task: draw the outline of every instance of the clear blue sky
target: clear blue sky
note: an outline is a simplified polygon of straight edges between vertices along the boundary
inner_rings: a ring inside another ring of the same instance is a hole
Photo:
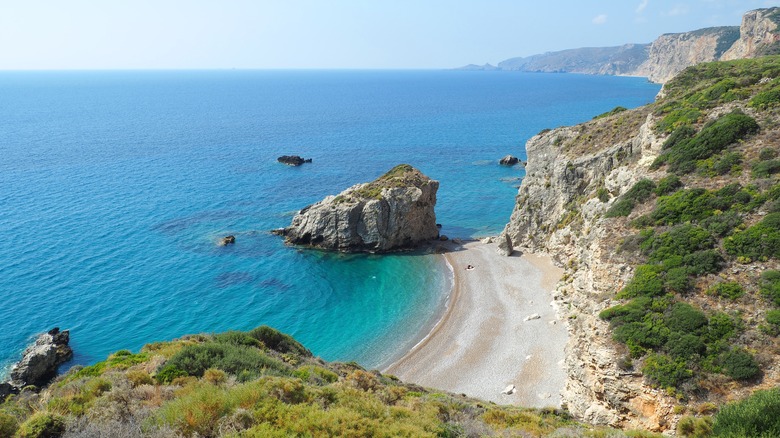
[[[448,68],[473,63],[496,63],[507,58],[577,47],[618,45],[630,42],[649,42],[662,33],[678,32],[719,25],[738,25],[743,11],[778,5],[779,1],[749,0],[336,0],[0,0],[0,69],[177,69],[202,68]]]

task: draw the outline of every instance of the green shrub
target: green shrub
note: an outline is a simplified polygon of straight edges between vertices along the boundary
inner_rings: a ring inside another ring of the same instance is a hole
[[[660,276],[661,268],[656,265],[641,265],[636,268],[634,276],[630,281],[620,292],[617,296],[619,298],[629,298],[645,296],[648,297],[660,296],[664,294],[663,281]]]
[[[18,428],[18,423],[15,417],[0,411],[0,437],[12,437]]]
[[[264,345],[262,342],[246,333],[239,331],[230,331],[214,335],[214,341],[218,343],[229,344],[239,346],[243,346],[260,348]]]
[[[701,226],[709,231],[714,235],[719,237],[723,237],[729,234],[738,226],[743,222],[742,217],[737,212],[731,211],[719,214],[715,214],[702,220],[700,223]]]
[[[695,136],[697,132],[695,129],[690,126],[686,125],[687,126],[682,126],[674,130],[663,144],[661,149],[665,150],[669,149],[684,141],[689,139]]]
[[[597,198],[603,203],[604,203],[608,202],[611,196],[609,192],[606,188],[602,187],[597,190]]]
[[[714,418],[713,432],[715,436],[730,437],[775,437],[780,436],[780,389],[776,388],[770,390],[758,391],[746,399],[723,406]]]
[[[613,326],[624,324],[630,322],[640,322],[648,311],[652,304],[652,298],[648,297],[639,297],[623,305],[619,305],[603,310],[599,315],[600,318],[611,322]]]
[[[673,331],[682,333],[697,334],[702,334],[708,322],[706,315],[700,311],[694,308],[690,304],[679,302],[673,305],[669,313],[665,318],[666,325]]]
[[[696,166],[696,161],[706,159],[724,150],[727,146],[758,132],[760,128],[754,119],[737,110],[707,124],[698,134],[690,138],[682,140],[671,146],[657,158],[657,165],[665,163],[669,165],[669,171],[678,174],[690,173]]]
[[[692,334],[673,332],[669,336],[665,349],[672,358],[688,360],[696,356],[700,356],[704,354],[706,350],[706,346],[700,337]]]
[[[649,239],[642,244],[642,248],[648,253],[648,260],[652,262],[661,262],[675,256],[683,257],[698,252],[708,250],[714,246],[715,240],[711,234],[706,230],[700,227],[688,224],[678,225],[668,231]]]
[[[635,206],[635,201],[628,199],[619,199],[609,208],[605,214],[605,218],[624,217],[629,215],[633,210]]]
[[[712,209],[710,205],[713,195],[705,189],[695,188],[694,189],[682,190],[667,196],[660,197],[654,210],[650,215],[658,225],[670,225],[683,222],[697,221],[712,215]]]
[[[750,100],[749,105],[752,107],[759,109],[764,109],[772,107],[780,104],[780,88],[772,88],[772,89],[764,91],[758,93]]]
[[[780,257],[780,229],[777,228],[774,223],[780,213],[771,213],[765,217],[763,221],[756,224],[743,231],[735,233],[724,240],[724,247],[729,254],[751,260],[759,260]]]
[[[682,437],[689,438],[703,438],[710,437],[712,433],[712,419],[708,417],[702,418],[698,418],[690,416],[681,418],[677,425],[677,434]]]
[[[769,310],[766,315],[766,319],[767,323],[780,328],[780,310]]]
[[[618,106],[613,109],[609,111],[596,116],[593,118],[594,120],[608,117],[622,112],[627,111],[627,108],[620,106]]]
[[[715,250],[702,250],[683,256],[682,261],[686,268],[689,275],[700,275],[719,272],[722,268],[724,261],[723,257]]]
[[[17,434],[17,438],[56,438],[61,436],[65,431],[66,426],[64,418],[58,415],[42,411],[34,414],[27,419],[18,429]]]
[[[664,388],[675,388],[681,385],[685,381],[689,379],[693,376],[693,372],[687,366],[684,360],[680,359],[673,359],[667,355],[659,354],[650,354],[645,360],[642,370],[644,374],[651,383]]]
[[[187,372],[181,369],[176,366],[171,364],[164,365],[156,374],[155,379],[159,382],[165,384],[169,384],[175,379],[181,377],[185,377],[188,375]]]
[[[658,124],[656,128],[663,132],[672,132],[677,129],[689,126],[694,123],[698,122],[702,115],[700,110],[693,108],[680,108],[671,110]]]
[[[266,370],[286,372],[290,369],[281,362],[271,357],[254,347],[238,346],[230,344],[221,344],[213,342],[204,343],[186,346],[172,357],[158,375],[158,380],[162,379],[159,375],[166,371],[165,380],[180,370],[191,376],[201,377],[208,368],[217,368],[234,375],[244,372],[248,372],[258,376]]]
[[[659,180],[657,186],[654,193],[658,196],[662,196],[667,195],[674,192],[683,186],[683,185],[679,177],[673,174],[671,174]]]
[[[742,348],[734,348],[723,355],[720,361],[725,374],[736,380],[749,380],[758,376],[761,372],[759,367],[753,356]]]
[[[779,172],[780,172],[780,160],[768,160],[764,161],[761,161],[753,164],[752,169],[752,176],[755,178],[767,178]]]
[[[733,171],[742,170],[739,166],[743,160],[742,154],[737,152],[729,152],[725,153],[713,163],[711,168],[712,172],[718,175],[724,175]]]
[[[759,156],[759,160],[764,161],[770,160],[778,157],[778,151],[774,148],[765,148],[760,151]]]
[[[293,353],[302,356],[308,357],[312,356],[310,351],[292,337],[279,331],[267,326],[261,326],[250,331],[248,334],[261,342],[269,348],[282,353]]]
[[[760,288],[760,293],[775,304],[776,306],[780,306],[780,271],[772,270],[768,270],[761,273]]]
[[[677,267],[667,270],[664,277],[664,286],[666,290],[682,294],[692,291],[693,283],[688,274],[688,269],[684,267]]]
[[[739,326],[737,322],[734,318],[724,313],[716,313],[711,315],[708,322],[706,338],[707,338],[708,342],[727,341],[737,333],[739,329]]]
[[[735,300],[739,298],[744,295],[744,290],[740,284],[736,282],[722,282],[712,285],[707,291],[708,294],[717,296],[727,298],[731,300]]]

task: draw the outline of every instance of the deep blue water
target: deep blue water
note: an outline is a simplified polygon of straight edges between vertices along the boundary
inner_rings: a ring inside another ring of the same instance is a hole
[[[509,152],[525,159],[523,143],[541,129],[583,122],[618,105],[634,107],[651,101],[660,88],[639,78],[493,72],[417,71],[196,71],[190,72],[0,72],[0,367],[9,365],[35,334],[55,326],[70,329],[77,363],[91,363],[120,348],[137,350],[145,343],[192,333],[247,329],[267,323],[293,335],[326,360],[354,360],[375,367],[410,344],[442,303],[450,276],[437,256],[343,256],[287,247],[267,230],[287,225],[296,210],[354,184],[372,180],[398,163],[410,163],[441,183],[436,213],[446,235],[463,238],[500,232],[511,212],[522,169],[498,167],[497,159]],[[277,163],[274,158],[287,153],[313,158],[314,163],[294,169]],[[215,241],[226,233],[238,236],[234,247],[216,247]]]

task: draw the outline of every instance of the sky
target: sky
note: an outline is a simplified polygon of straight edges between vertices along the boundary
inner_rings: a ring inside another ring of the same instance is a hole
[[[739,25],[744,11],[780,5],[780,1],[754,0],[366,0],[0,0],[0,70],[99,69],[364,69],[452,68],[468,64],[496,63],[504,59],[578,47],[614,46],[626,43],[649,43],[661,34],[724,25]]]

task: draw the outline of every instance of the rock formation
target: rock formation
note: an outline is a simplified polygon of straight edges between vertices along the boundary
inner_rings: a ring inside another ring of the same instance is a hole
[[[506,155],[506,156],[502,158],[499,160],[499,164],[503,165],[512,166],[518,163],[519,163],[519,159],[511,155]]]
[[[277,157],[277,161],[284,164],[292,166],[299,166],[305,163],[311,163],[313,159],[305,159],[301,157],[296,155],[291,156],[283,155],[285,156]]]
[[[498,253],[504,256],[511,256],[513,252],[513,245],[511,237],[508,233],[504,233],[499,237],[499,241],[497,249]]]
[[[353,186],[336,196],[328,196],[322,201],[304,208],[293,218],[291,226],[278,232],[286,237],[288,243],[310,246],[323,249],[351,252],[382,252],[414,247],[425,241],[437,238],[439,233],[434,210],[439,183],[427,177],[411,166],[405,164],[397,166],[373,182]]]
[[[744,16],[741,26],[731,26],[707,28],[689,32],[662,35],[650,44],[628,44],[621,46],[571,49],[508,59],[499,63],[496,68],[500,70],[535,72],[563,72],[610,75],[644,76],[656,83],[664,83],[687,67],[703,62],[749,58],[763,55],[780,53],[780,35],[777,30],[780,19],[780,7],[749,11]],[[468,66],[462,69],[479,70],[481,66]]]
[[[235,244],[236,238],[235,240],[235,236],[231,235],[229,235],[222,238],[218,241],[219,246],[225,246],[233,244]]]
[[[38,336],[34,344],[27,347],[23,353],[22,359],[13,366],[10,372],[10,380],[0,386],[0,399],[6,393],[16,393],[22,388],[29,385],[42,386],[46,384],[54,377],[59,366],[72,358],[73,353],[69,345],[69,330],[60,332],[59,328],[55,328]]]

